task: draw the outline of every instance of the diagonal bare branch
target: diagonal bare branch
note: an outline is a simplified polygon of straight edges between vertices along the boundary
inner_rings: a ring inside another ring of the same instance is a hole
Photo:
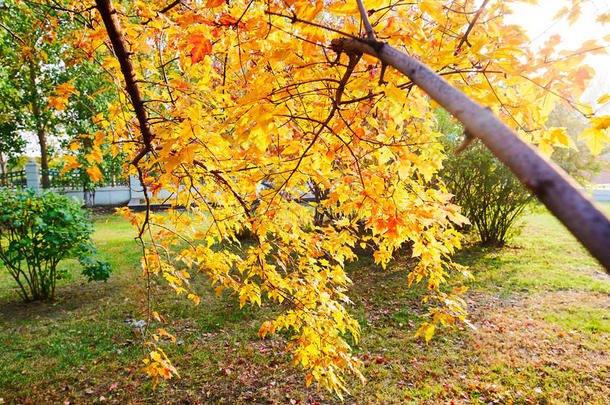
[[[144,102],[142,96],[140,89],[136,81],[136,76],[130,56],[124,38],[119,22],[116,16],[116,10],[111,0],[96,0],[96,4],[105,26],[116,57],[119,62],[121,70],[125,80],[126,90],[130,97],[138,122],[143,141],[145,146],[136,157],[131,161],[135,167],[145,155],[152,150],[152,145],[153,135],[150,128]]]
[[[455,56],[459,53],[460,49],[464,43],[465,42],[469,44],[468,40],[468,36],[476,23],[479,17],[489,0],[484,0],[483,4],[481,6],[476,13],[472,21],[469,25],[466,31],[462,37],[454,53]]]
[[[459,119],[470,133],[479,138],[517,177],[573,234],[606,269],[610,274],[610,220],[578,189],[578,185],[558,166],[543,156],[521,138],[490,111],[456,88],[424,64],[384,42],[340,38],[332,41],[332,46],[335,52],[360,52],[376,57],[382,62],[394,67],[422,89],[433,99]]]
[[[374,41],[376,40],[376,37],[370,21],[368,17],[368,14],[366,8],[364,7],[363,0],[356,0],[357,2],[362,21],[363,25],[364,25],[367,39]]]

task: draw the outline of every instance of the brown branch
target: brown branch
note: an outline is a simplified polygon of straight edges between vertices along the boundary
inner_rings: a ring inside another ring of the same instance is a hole
[[[1,23],[0,22],[0,27],[4,29],[7,32],[13,37],[19,41],[20,43],[25,44],[25,41],[16,34],[11,30],[7,27]]]
[[[578,186],[563,170],[543,156],[523,140],[491,112],[452,85],[424,64],[386,43],[342,38],[331,41],[335,52],[361,52],[370,55],[395,68],[423,90],[433,99],[460,120],[471,134],[479,138],[517,177],[572,233],[606,269],[610,274],[610,220],[583,194],[578,190]]]
[[[476,13],[472,21],[468,27],[465,33],[462,37],[453,55],[457,55],[459,53],[461,46],[465,43],[463,42],[468,42],[468,36],[471,31],[476,23],[479,17],[489,0],[484,0],[484,2]]]
[[[369,19],[368,18],[367,10],[365,8],[363,2],[363,0],[356,0],[357,2],[360,14],[362,17],[362,22],[365,28],[366,36],[368,40],[375,41],[376,37],[373,29]]]
[[[341,35],[350,38],[357,39],[359,38],[355,36],[346,32],[344,32],[328,26],[299,18],[294,13],[292,16],[274,12],[266,10],[265,14],[272,16],[276,16],[285,18],[290,20],[293,24],[297,22],[327,30],[333,32],[337,33]]]
[[[315,133],[312,139],[301,155],[296,164],[287,177],[277,189],[271,198],[272,202],[278,194],[288,183],[292,177],[298,170],[302,162],[318,139],[322,132],[328,125],[338,110],[345,87],[354,69],[361,57],[362,53],[357,51],[347,51],[346,53],[349,58],[348,66],[343,76],[339,85],[336,90],[333,106],[326,119],[321,124],[319,129]]]
[[[162,9],[158,11],[158,13],[163,14],[169,11],[176,6],[180,4],[181,4],[182,1],[180,0],[175,0]]]
[[[152,145],[153,135],[150,128],[141,92],[136,80],[136,75],[132,63],[116,13],[112,0],[96,0],[97,8],[101,16],[113,48],[115,56],[119,62],[121,71],[124,77],[126,90],[130,97],[138,122],[143,141],[145,146],[131,162],[135,167],[146,154],[152,150]]]

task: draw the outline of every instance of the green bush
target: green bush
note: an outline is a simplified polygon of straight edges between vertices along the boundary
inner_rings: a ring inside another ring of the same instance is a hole
[[[50,299],[54,298],[56,279],[68,276],[67,272],[58,270],[57,266],[60,261],[69,257],[77,257],[82,267],[82,273],[89,281],[98,280],[106,280],[110,274],[109,264],[93,259],[95,250],[90,237],[94,229],[77,202],[68,198],[53,193],[35,194],[32,190],[16,191],[3,188],[0,191],[0,258],[9,274],[18,282],[20,294],[25,301]]]
[[[503,246],[510,237],[518,231],[514,223],[533,199],[532,195],[526,190],[515,176],[498,160],[494,157],[482,143],[476,141],[460,154],[456,155],[453,152],[459,143],[457,138],[448,137],[446,141],[449,154],[440,175],[450,191],[454,194],[453,202],[462,207],[462,212],[476,229],[483,245],[494,246]]]

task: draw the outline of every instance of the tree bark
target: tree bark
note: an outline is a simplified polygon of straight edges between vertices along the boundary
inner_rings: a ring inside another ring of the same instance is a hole
[[[7,166],[5,158],[3,153],[0,153],[0,160],[1,178],[1,182],[2,186],[7,186],[7,179],[6,166]]]
[[[85,188],[83,191],[85,206],[88,208],[92,208],[94,204],[95,195],[95,191],[90,189]]]
[[[332,40],[332,47],[337,52],[355,52],[368,54],[377,58],[383,63],[394,67],[422,89],[433,99],[460,120],[469,132],[480,139],[517,177],[568,229],[610,273],[610,221],[578,188],[577,184],[558,166],[539,153],[500,120],[490,111],[456,88],[424,64],[386,43],[373,40],[348,38]]]
[[[36,131],[39,143],[41,156],[42,189],[46,189],[49,188],[50,184],[48,161],[48,155],[45,128],[45,124],[39,107],[37,103],[38,99],[38,94],[36,80],[36,74],[34,62],[30,58],[29,62],[30,68],[31,96],[32,97],[31,104],[32,111],[36,127]]]
[[[153,135],[150,128],[141,92],[136,80],[136,76],[130,56],[130,53],[127,48],[116,12],[112,0],[96,0],[96,6],[101,16],[109,38],[111,42],[114,53],[120,65],[121,71],[125,80],[125,84],[126,90],[131,99],[142,136],[144,147],[132,160],[132,164],[137,167],[138,162],[152,149],[151,143],[153,139]],[[181,2],[175,2],[174,6]]]

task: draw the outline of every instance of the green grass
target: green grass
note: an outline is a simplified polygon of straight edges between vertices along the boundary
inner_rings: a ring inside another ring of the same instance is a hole
[[[610,279],[553,217],[542,211],[526,216],[523,234],[503,250],[486,250],[472,244],[455,256],[456,261],[470,265],[476,278],[467,296],[476,330],[461,326],[452,330],[440,330],[429,345],[413,337],[427,310],[420,302],[424,286],[406,287],[410,261],[400,261],[383,270],[373,264],[371,257],[363,256],[356,262],[348,264],[347,271],[355,283],[349,296],[355,301],[350,310],[362,326],[362,337],[353,350],[363,362],[368,384],[363,386],[349,376],[350,393],[345,402],[370,404],[462,402],[602,403],[610,393],[607,387],[608,370]],[[0,272],[0,398],[9,403],[94,403],[102,398],[109,403],[293,403],[341,403],[334,395],[305,386],[302,371],[292,366],[280,335],[262,340],[256,335],[261,322],[278,310],[271,306],[239,308],[236,298],[223,294],[217,299],[203,276],[195,276],[191,282],[202,299],[198,308],[182,296],[178,296],[161,280],[153,279],[155,309],[167,317],[167,324],[152,323],[151,328],[162,327],[175,335],[180,344],[164,346],[182,378],[161,382],[154,392],[150,381],[139,372],[146,349],[141,343],[141,333],[126,322],[126,318],[146,319],[146,290],[139,264],[140,251],[130,226],[120,217],[97,218],[94,239],[102,259],[109,261],[115,271],[106,283],[85,283],[76,262],[68,261],[62,264],[74,277],[59,284],[56,302],[21,304],[9,276]]]
[[[601,308],[597,306],[585,305],[575,305],[568,309],[558,311],[553,309],[548,309],[544,315],[544,319],[550,322],[563,325],[571,330],[576,330],[590,332],[597,332],[610,333],[610,317],[608,308]]]
[[[470,266],[476,277],[474,286],[496,288],[505,293],[523,292],[532,293],[538,291],[580,289],[589,291],[610,292],[610,285],[600,269],[599,265],[563,226],[557,219],[553,217],[544,209],[538,207],[535,212],[528,215],[523,219],[523,231],[515,241],[502,250],[481,248],[475,245],[458,254],[457,261]],[[605,203],[600,206],[610,216],[610,203]]]

